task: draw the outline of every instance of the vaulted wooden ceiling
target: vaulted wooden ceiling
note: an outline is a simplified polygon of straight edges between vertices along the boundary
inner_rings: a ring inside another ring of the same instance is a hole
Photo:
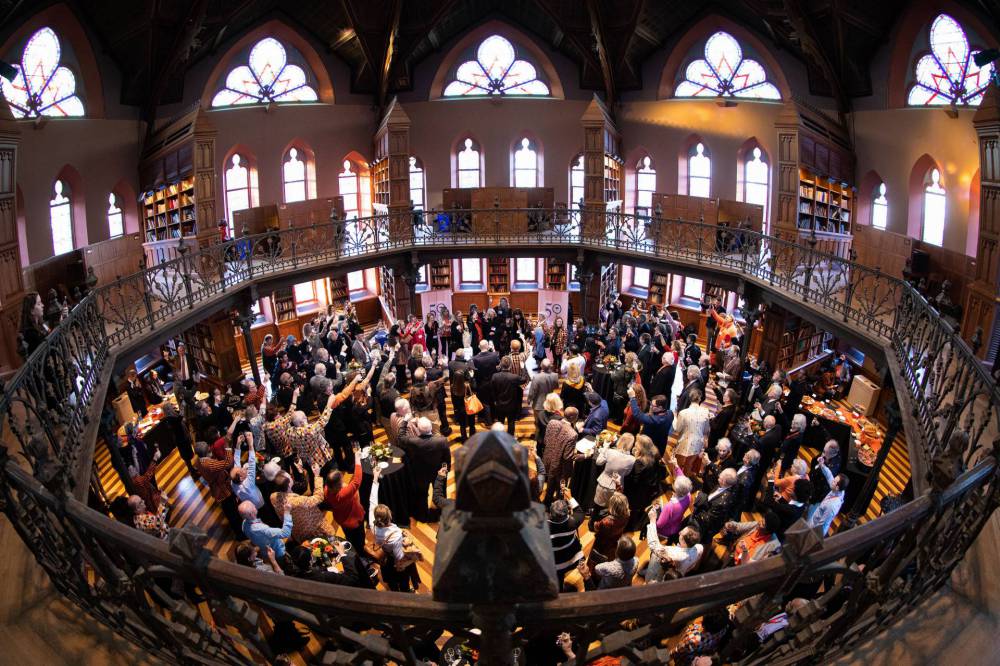
[[[117,64],[122,74],[121,103],[139,106],[149,118],[159,104],[181,101],[185,71],[202,59],[219,56],[228,39],[268,19],[278,19],[309,36],[350,66],[352,92],[371,95],[380,108],[394,92],[411,89],[415,66],[457,36],[492,17],[511,22],[572,59],[579,67],[579,84],[585,89],[600,91],[614,102],[622,92],[658,83],[643,80],[642,67],[647,58],[709,13],[721,14],[756,32],[776,50],[786,50],[805,64],[811,93],[832,97],[842,111],[850,108],[850,98],[871,94],[870,65],[874,53],[886,41],[893,24],[908,4],[903,0],[567,0],[68,0],[67,4],[97,37],[95,50],[107,53]],[[0,0],[0,33],[9,32],[48,2]],[[1000,25],[1000,0],[965,0],[963,4],[990,25]]]

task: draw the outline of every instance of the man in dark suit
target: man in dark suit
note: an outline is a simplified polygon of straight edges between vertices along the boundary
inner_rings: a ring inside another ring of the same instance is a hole
[[[126,380],[125,391],[127,395],[132,409],[134,413],[140,416],[145,416],[147,409],[143,383],[139,378],[135,369],[131,367],[126,374]]]
[[[499,363],[499,371],[493,374],[490,380],[490,390],[493,401],[494,418],[501,423],[506,422],[508,433],[514,437],[516,423],[520,416],[523,402],[523,390],[520,376],[511,372],[512,366],[510,357],[503,357]]]
[[[697,344],[697,334],[692,333],[687,336],[687,344],[684,351],[684,358],[687,365],[693,365],[697,367],[699,363],[701,355],[701,351]]]
[[[498,353],[490,349],[490,344],[488,340],[484,339],[479,342],[479,352],[472,359],[472,365],[474,372],[475,392],[485,408],[479,413],[487,424],[491,424],[493,404],[491,386],[491,379],[496,372],[499,364],[500,358]]]
[[[755,489],[759,487],[763,474],[767,473],[774,461],[777,452],[782,441],[782,431],[773,415],[768,415],[763,419],[764,434],[759,437],[753,446],[760,454],[760,462],[757,470],[753,488]]]
[[[721,438],[725,437],[736,413],[736,393],[731,389],[726,389],[722,394],[722,405],[719,411],[711,418],[708,445],[708,449],[710,453],[715,449],[717,444]]]
[[[183,387],[187,390],[193,390],[197,382],[198,372],[194,357],[188,352],[185,344],[182,342],[177,345],[177,355],[171,358],[171,363],[173,367],[174,382],[180,382]]]
[[[754,372],[751,377],[750,382],[745,385],[742,392],[739,403],[739,408],[742,413],[753,409],[754,404],[763,400],[765,388],[762,384],[763,373],[758,372]]]
[[[433,423],[425,417],[419,417],[417,421],[417,436],[401,434],[399,438],[399,446],[405,451],[413,476],[415,488],[415,507],[414,516],[419,520],[426,522],[433,518],[428,509],[428,491],[442,466],[451,464],[450,449],[447,438],[442,435],[433,435]]]
[[[686,377],[686,381],[677,400],[677,410],[678,414],[685,409],[690,406],[691,394],[693,390],[697,390],[701,391],[701,374],[697,365],[690,365],[685,369]]]
[[[638,354],[638,359],[642,365],[641,376],[641,380],[644,388],[649,390],[651,381],[657,369],[658,364],[657,362],[658,354],[649,333],[641,333],[639,340],[641,345]]]
[[[652,396],[659,395],[669,396],[673,385],[676,369],[672,351],[665,351],[661,358],[661,364],[651,378],[648,394]]]
[[[359,335],[355,338],[351,348],[351,353],[354,360],[367,368],[369,361],[369,344],[367,336],[363,335]]]
[[[803,437],[806,426],[806,418],[804,414],[797,414],[791,420],[791,425],[789,433],[783,440],[780,446],[780,470],[779,475],[784,476],[797,456],[803,441]]]
[[[828,439],[824,446],[822,455],[814,457],[812,461],[809,476],[813,486],[813,495],[811,499],[811,503],[821,502],[830,490],[829,484],[819,465],[822,461],[825,465],[833,478],[841,472],[842,464],[842,458],[840,454],[840,446],[836,440]]]
[[[155,369],[151,369],[143,380],[142,384],[144,396],[146,401],[149,405],[158,405],[163,402],[168,392],[163,382]]]
[[[737,474],[735,470],[727,469],[721,472],[718,479],[718,487],[709,493],[700,492],[694,501],[692,513],[689,522],[694,523],[698,526],[703,544],[710,543],[714,535],[718,533],[729,518],[736,498],[733,488],[737,481]]]
[[[802,398],[811,391],[809,384],[805,379],[805,375],[801,370],[792,375],[791,381],[789,385],[789,392],[785,399],[784,413],[789,420],[799,411]]]
[[[776,533],[782,538],[788,528],[803,516],[813,492],[812,483],[807,479],[797,479],[794,484],[792,500],[788,502],[772,493],[760,504],[766,509],[771,509],[778,517],[781,524]]]

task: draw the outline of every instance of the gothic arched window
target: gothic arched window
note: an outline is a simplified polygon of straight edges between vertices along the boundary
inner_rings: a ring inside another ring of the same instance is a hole
[[[966,33],[957,21],[947,14],[939,14],[929,27],[929,43],[931,52],[920,57],[915,66],[914,79],[907,97],[907,104],[911,106],[965,105],[979,106],[989,82],[993,66],[992,62],[981,68],[975,64],[973,58],[978,51],[971,49]]]
[[[15,118],[60,117],[81,117],[85,115],[83,103],[76,94],[76,77],[66,66],[60,65],[62,50],[59,40],[52,28],[44,27],[34,33],[27,42],[18,64],[11,65],[17,72],[12,82],[0,76],[0,88]]]
[[[758,61],[745,57],[739,42],[729,33],[718,31],[706,40],[703,58],[693,60],[686,68],[683,80],[675,87],[674,97],[732,97],[771,100],[781,100],[781,95],[777,87],[767,80],[767,74],[764,68]]]
[[[484,40],[476,51],[475,58],[467,61],[458,66],[453,80],[444,88],[443,97],[507,95],[526,96],[550,96],[549,86],[538,78],[536,67],[528,61],[519,58],[514,46],[510,41],[499,35],[492,35]]]
[[[315,102],[318,98],[315,88],[309,84],[304,61],[294,53],[302,65],[289,63],[289,50],[274,38],[268,37],[256,43],[249,52],[248,64],[241,64],[230,71],[221,90],[216,93],[211,102],[212,108],[256,104],[296,102]]]

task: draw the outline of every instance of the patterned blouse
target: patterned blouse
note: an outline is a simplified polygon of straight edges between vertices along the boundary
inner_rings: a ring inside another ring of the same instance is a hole
[[[291,426],[286,429],[284,435],[286,442],[307,465],[316,464],[323,466],[332,459],[332,453],[329,446],[324,437],[324,429],[331,416],[333,410],[347,399],[351,394],[357,383],[352,381],[339,393],[335,395],[332,403],[329,402],[317,420],[302,426]]]
[[[291,456],[292,452],[292,448],[286,437],[286,431],[289,424],[292,412],[289,411],[269,422],[263,423],[263,430],[266,440],[271,448],[284,458]]]
[[[168,509],[166,504],[161,504],[158,513],[154,513],[149,511],[134,516],[134,524],[137,529],[150,535],[161,539],[166,540],[168,535],[167,513]]]
[[[336,528],[326,519],[324,510],[319,506],[324,500],[324,489],[322,477],[317,476],[313,493],[308,496],[300,495],[290,492],[276,492],[271,494],[270,501],[278,516],[284,515],[286,505],[289,509],[292,517],[292,531],[291,538],[297,542],[318,537],[333,538],[336,534]]]
[[[695,657],[703,655],[710,655],[716,650],[726,633],[725,629],[715,634],[705,631],[701,619],[689,624],[685,629],[680,640],[671,651],[670,655],[674,664],[683,665],[692,663]]]

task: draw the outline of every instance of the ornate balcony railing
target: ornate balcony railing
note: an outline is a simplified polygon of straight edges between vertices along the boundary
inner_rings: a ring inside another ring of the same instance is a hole
[[[535,637],[569,630],[585,648],[578,653],[578,664],[609,653],[640,663],[663,663],[659,641],[707,610],[740,603],[724,657],[746,663],[817,661],[830,650],[843,651],[898,619],[944,583],[998,503],[998,476],[992,448],[1000,428],[1000,394],[968,347],[910,285],[877,271],[785,240],[742,229],[586,211],[581,214],[496,209],[371,218],[275,231],[195,250],[102,287],[78,302],[0,393],[0,415],[7,427],[0,495],[6,515],[58,589],[94,617],[165,660],[235,663],[274,659],[264,635],[276,623],[294,619],[325,640],[335,664],[364,659],[417,663],[417,653],[445,631],[479,649],[485,663],[503,663]],[[822,541],[810,533],[790,533],[782,557],[658,585],[560,596],[549,602],[495,607],[442,604],[427,597],[351,589],[270,576],[215,559],[203,550],[204,536],[190,530],[176,530],[168,544],[117,524],[70,496],[79,453],[92,444],[98,403],[117,346],[143,340],[182,315],[210,305],[218,297],[255,281],[345,262],[377,264],[393,254],[443,248],[461,253],[503,249],[582,248],[724,272],[794,296],[816,312],[882,344],[900,369],[895,389],[903,394],[920,432],[912,433],[933,469],[936,489],[890,514]],[[794,587],[823,578],[826,592],[793,615],[787,629],[762,645],[752,632],[786,602]]]

